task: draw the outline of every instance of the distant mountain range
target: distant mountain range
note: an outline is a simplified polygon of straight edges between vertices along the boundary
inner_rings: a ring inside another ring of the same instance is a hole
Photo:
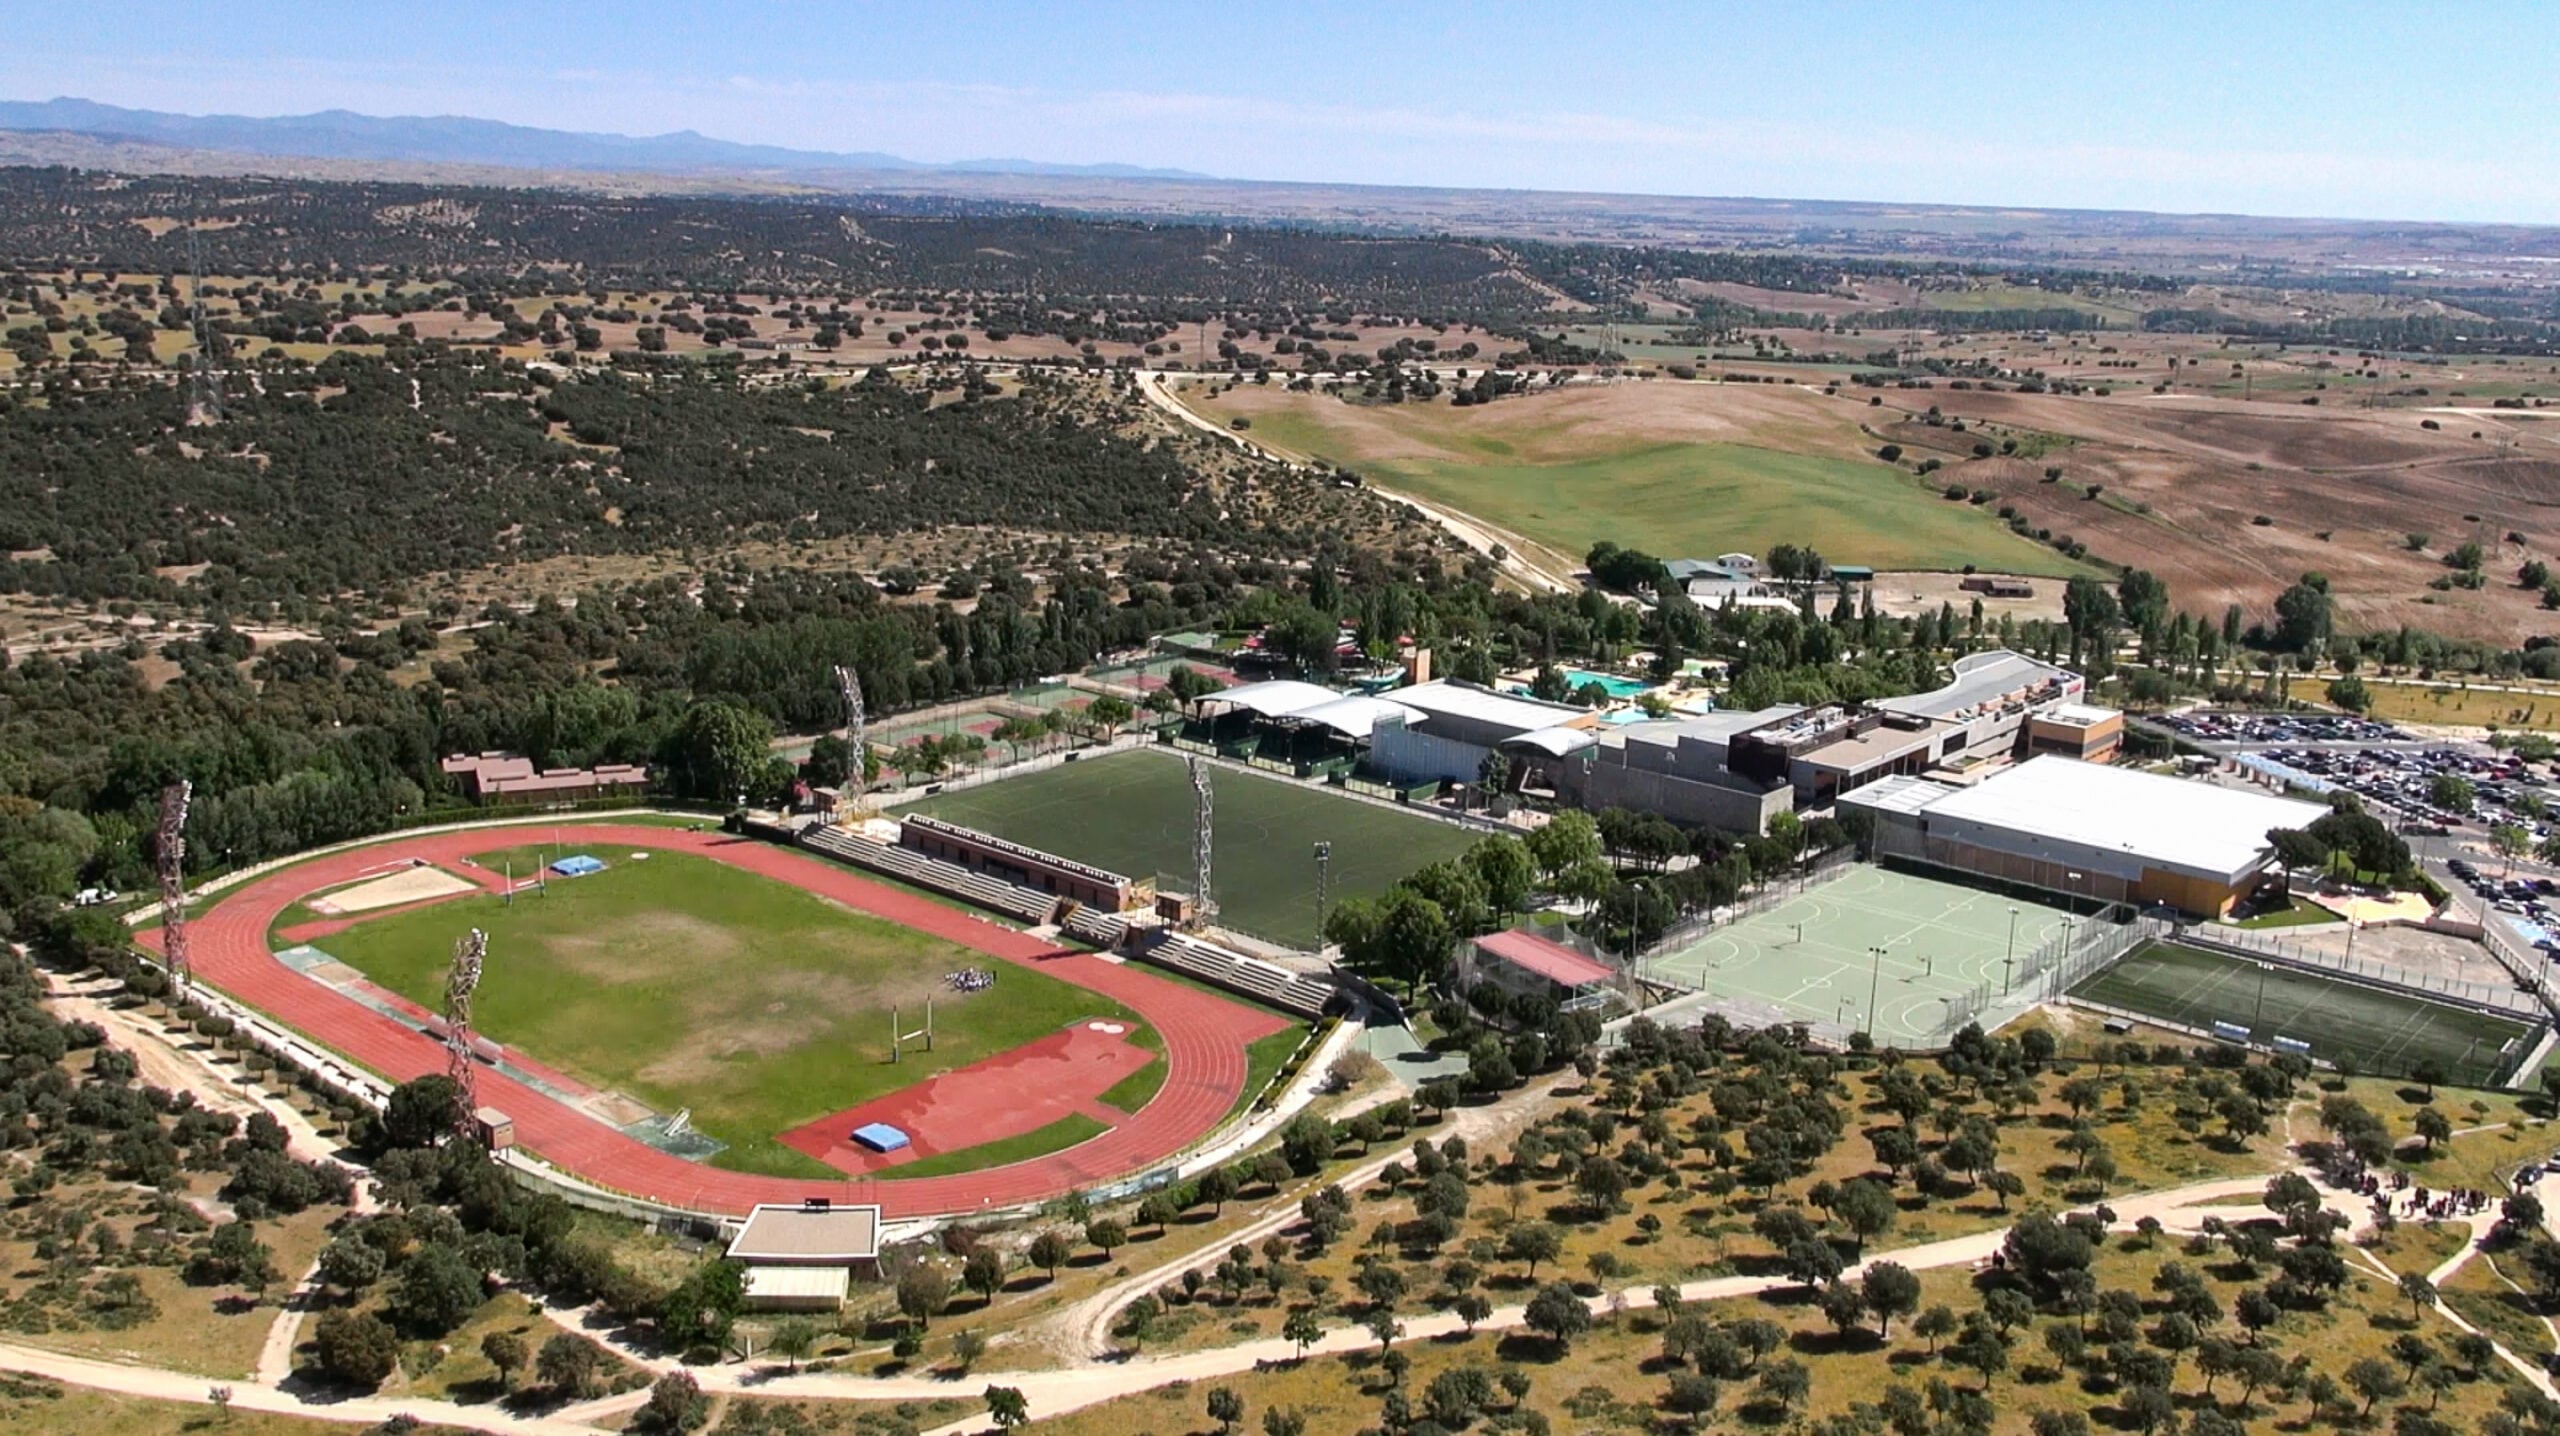
[[[571,132],[457,116],[379,117],[341,110],[268,118],[232,115],[189,115],[106,105],[82,99],[58,97],[44,102],[0,101],[0,130],[52,132],[208,150],[292,158],[479,165],[634,173],[762,172],[779,176],[854,171],[930,174],[998,174],[1133,179],[1206,180],[1196,172],[1107,163],[1080,165],[1002,158],[931,164],[879,152],[824,152],[717,140],[689,130],[653,136]]]

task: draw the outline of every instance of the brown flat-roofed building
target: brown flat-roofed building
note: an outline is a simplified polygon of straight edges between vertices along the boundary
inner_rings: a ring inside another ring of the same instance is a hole
[[[513,754],[485,752],[447,756],[440,765],[443,772],[458,779],[469,796],[476,802],[529,802],[640,793],[646,789],[650,775],[645,765],[607,764],[590,769],[568,768],[537,770],[529,759]]]
[[[799,1204],[757,1204],[724,1253],[732,1260],[773,1265],[845,1263],[877,1259],[881,1208],[876,1205],[815,1201]]]
[[[2125,730],[2124,715],[2118,710],[2082,703],[2065,703],[2037,712],[2029,718],[2026,735],[2028,756],[2057,755],[2093,762],[2109,762],[2120,752]]]

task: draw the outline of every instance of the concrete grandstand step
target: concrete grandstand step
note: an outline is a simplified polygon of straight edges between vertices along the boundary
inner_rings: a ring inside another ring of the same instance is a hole
[[[1148,959],[1212,984],[1305,1016],[1320,1016],[1337,991],[1331,982],[1231,952],[1185,934],[1166,934],[1141,954]]]
[[[927,887],[1025,921],[1046,923],[1055,913],[1057,898],[1003,881],[964,867],[833,828],[812,828],[800,837],[803,846],[854,865]]]

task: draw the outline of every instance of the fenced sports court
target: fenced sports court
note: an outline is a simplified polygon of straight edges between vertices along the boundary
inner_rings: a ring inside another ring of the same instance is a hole
[[[2348,1060],[2358,1071],[2406,1077],[2421,1060],[2433,1059],[2456,1085],[2495,1086],[2533,1044],[2534,1024],[2301,968],[2167,942],[2151,942],[2071,988],[2073,999],[2209,1033],[2220,1023],[2247,1030],[2255,1044],[2272,1044],[2280,1038],[2303,1044],[2315,1060]]]
[[[1868,1030],[1880,1045],[1925,1046],[2010,991],[2029,993],[2034,976],[2055,961],[2074,932],[2106,925],[2039,902],[1862,864],[1711,931],[1696,941],[1644,962],[1646,978],[1783,1012],[1791,1019],[1831,1029]]]

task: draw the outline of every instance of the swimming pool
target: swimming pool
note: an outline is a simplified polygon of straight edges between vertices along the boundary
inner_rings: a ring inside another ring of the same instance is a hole
[[[1578,693],[1584,686],[1597,683],[1612,699],[1624,700],[1648,691],[1656,685],[1638,680],[1573,668],[1561,670],[1570,690]]]

